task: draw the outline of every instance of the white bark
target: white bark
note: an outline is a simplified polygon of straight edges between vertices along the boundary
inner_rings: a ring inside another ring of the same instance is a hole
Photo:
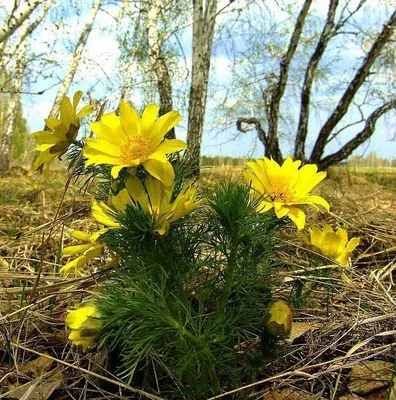
[[[4,129],[1,140],[0,147],[0,173],[9,169],[11,151],[11,142],[12,134],[15,128],[18,110],[18,106],[20,102],[20,93],[22,88],[23,76],[26,63],[26,55],[28,47],[28,40],[25,40],[20,46],[15,63],[15,72],[12,81],[11,93],[9,98],[8,107],[5,120]]]
[[[0,28],[0,43],[5,41],[26,21],[38,5],[42,3],[45,0],[25,0],[17,7],[13,9],[10,16],[6,20]]]
[[[160,98],[160,116],[165,114],[173,109],[172,92],[171,80],[168,68],[162,49],[162,44],[159,36],[158,27],[158,22],[159,14],[161,10],[162,0],[150,0],[147,23],[147,28],[150,62],[157,79],[157,85]],[[169,139],[175,138],[175,133],[173,128],[166,136]]]
[[[93,7],[91,11],[90,15],[81,33],[68,68],[67,74],[64,78],[60,88],[58,92],[53,105],[49,114],[50,117],[56,117],[59,112],[60,103],[63,97],[66,95],[75,75],[85,47],[90,33],[98,12],[101,4],[101,0],[94,0]]]
[[[17,40],[11,45],[7,47],[4,41],[3,46],[4,51],[0,52],[0,67],[0,71],[4,69],[17,52],[22,44],[25,40],[39,25],[53,4],[53,0],[46,0],[46,1],[40,11],[37,15],[36,19],[31,23],[26,20],[21,27],[21,31],[19,35]]]
[[[188,148],[187,159],[194,175],[199,175],[200,150],[201,146],[205,116],[208,84],[212,46],[215,27],[217,8],[217,0],[193,0],[193,53],[192,76],[190,91],[187,142]]]

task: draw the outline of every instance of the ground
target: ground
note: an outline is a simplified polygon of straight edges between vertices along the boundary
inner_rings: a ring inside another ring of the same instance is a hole
[[[351,237],[360,236],[361,244],[354,255],[348,283],[340,279],[337,270],[332,276],[331,283],[326,283],[313,271],[311,275],[304,264],[303,243],[290,234],[282,238],[294,251],[295,257],[288,253],[278,255],[286,267],[280,273],[285,283],[277,288],[279,295],[287,294],[293,281],[300,280],[309,285],[316,282],[310,300],[295,304],[292,336],[285,345],[287,349],[283,359],[267,364],[257,382],[237,390],[235,396],[269,399],[396,399],[395,389],[392,385],[395,373],[396,321],[395,257],[396,253],[396,170],[386,170],[334,168],[329,174],[329,178],[317,189],[332,205],[330,214],[314,213],[309,216],[320,224],[329,223],[346,227]],[[132,398],[125,394],[130,388],[105,371],[105,354],[92,352],[82,354],[68,343],[64,319],[66,309],[102,283],[95,275],[79,278],[63,278],[58,272],[63,262],[59,248],[68,241],[65,228],[88,230],[94,226],[90,216],[90,197],[80,191],[81,182],[71,182],[62,202],[67,175],[65,171],[54,172],[48,182],[41,176],[19,168],[0,178],[0,360],[0,398],[34,399],[49,398]],[[222,178],[240,180],[240,169],[229,167],[206,168],[202,173],[201,184],[207,186]],[[223,398],[232,398],[232,393],[226,393]]]

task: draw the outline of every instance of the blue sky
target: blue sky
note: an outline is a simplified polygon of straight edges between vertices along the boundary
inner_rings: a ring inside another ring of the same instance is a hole
[[[74,83],[69,92],[71,96],[75,90],[88,90],[94,83],[99,82],[91,91],[94,98],[110,100],[109,112],[117,105],[119,93],[118,63],[119,52],[115,38],[115,22],[111,15],[116,15],[116,9],[106,7],[106,12],[100,12],[91,35]],[[211,75],[211,89],[208,100],[207,118],[202,147],[202,153],[208,155],[252,156],[258,157],[263,154],[263,148],[254,131],[238,135],[235,125],[235,121],[230,118],[225,122],[231,127],[224,131],[214,128],[221,117],[215,111],[217,102],[222,96],[221,86],[227,86],[232,78],[231,65],[224,50],[218,45],[213,53]],[[67,66],[70,55],[65,48],[68,39],[74,39],[83,26],[87,13],[83,12],[78,19],[70,14],[63,29],[59,30],[52,21],[48,20],[35,32],[32,44],[32,50],[37,53],[48,51],[48,44],[52,39],[51,35],[57,35],[61,40],[54,50],[47,57],[61,63],[62,67],[54,71],[61,78]],[[395,158],[395,143],[391,141],[396,135],[396,113],[390,113],[379,121],[377,129],[372,138],[357,150],[355,154],[367,154],[374,151],[381,157],[391,159]],[[43,120],[47,116],[59,87],[55,86],[40,96],[28,95],[23,96],[24,111],[31,131],[42,130]],[[360,61],[356,57],[363,54],[358,45],[352,44],[341,56],[341,65],[349,67],[353,71]],[[186,28],[181,36],[182,47],[187,59],[187,69],[191,68],[191,28]],[[311,119],[310,128],[311,134],[308,141],[312,144],[321,125],[327,116],[326,112],[322,111]],[[297,114],[300,100],[296,93],[289,92],[284,107]],[[54,84],[56,80],[50,78],[40,79],[32,86],[32,90],[41,90]],[[183,106],[180,111],[184,119],[176,133],[181,138],[186,138],[187,112]],[[138,91],[132,98],[134,105],[139,108],[143,106],[145,102]],[[291,152],[290,140],[282,140],[284,156]],[[371,27],[385,19],[381,14],[375,18],[370,16]],[[352,110],[348,113],[345,124],[357,118],[357,113]],[[252,108],[252,114],[260,113],[260,103]],[[328,150],[333,152],[340,144],[334,141]],[[341,144],[351,137],[352,132],[341,137]],[[315,2],[318,12],[326,1]],[[174,82],[176,87],[186,87],[185,83]],[[235,2],[235,8],[243,5],[243,0]],[[244,42],[240,41],[237,45],[243,51]],[[221,19],[232,18],[232,15],[221,17]],[[283,17],[279,12],[279,22]],[[333,98],[336,105],[337,96]],[[242,116],[236,112],[235,117]],[[294,133],[290,128],[290,136]],[[51,14],[52,19],[57,17]]]

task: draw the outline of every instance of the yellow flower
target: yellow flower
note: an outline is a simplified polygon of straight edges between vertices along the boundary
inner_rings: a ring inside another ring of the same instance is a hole
[[[168,231],[172,222],[174,222],[195,209],[201,204],[202,200],[197,200],[197,191],[195,187],[191,185],[185,185],[174,201],[171,204],[171,199],[174,187],[172,186],[165,186],[159,181],[148,175],[146,182],[146,189],[137,177],[129,178],[126,182],[126,189],[121,190],[118,195],[111,197],[111,203],[116,209],[124,213],[128,204],[135,207],[140,207],[151,214],[153,219],[153,231],[160,235],[165,235]]]
[[[290,307],[287,303],[282,300],[278,300],[270,305],[268,310],[264,318],[264,324],[267,332],[276,337],[284,338],[289,336],[292,328],[293,313]]]
[[[88,348],[94,344],[99,334],[100,323],[100,315],[94,302],[90,302],[81,306],[75,310],[67,310],[68,314],[65,319],[66,324],[71,330],[68,338],[71,340],[74,345],[82,345],[84,353]]]
[[[308,193],[325,178],[326,172],[317,172],[317,166],[313,164],[307,164],[300,168],[301,161],[293,161],[291,157],[288,157],[281,166],[275,161],[265,157],[262,159],[251,161],[246,164],[250,168],[243,171],[246,181],[251,185],[256,197],[259,196],[261,201],[258,207],[257,211],[262,212],[266,212],[273,209],[278,218],[282,218],[288,216],[296,225],[300,231],[305,225],[305,214],[303,209],[304,205],[310,205],[317,209],[316,203],[322,206],[329,211],[329,205],[326,200],[319,196]]]
[[[316,227],[310,228],[310,240],[303,235],[302,236],[306,243],[310,245],[316,252],[321,254],[334,260],[339,264],[345,267],[349,265],[349,259],[353,250],[360,244],[360,238],[353,238],[348,241],[348,235],[347,230],[340,228],[339,227],[335,233],[331,226],[326,224],[324,227],[323,231]]]
[[[101,123],[95,121],[89,125],[98,138],[87,138],[83,156],[87,157],[86,165],[97,164],[113,165],[111,172],[113,178],[117,178],[121,169],[125,167],[135,168],[142,165],[148,173],[168,186],[172,183],[174,176],[174,171],[166,155],[185,149],[187,145],[182,141],[177,139],[163,140],[166,133],[176,125],[181,119],[180,113],[172,111],[156,119],[160,107],[150,103],[144,110],[141,119],[133,107],[121,100],[119,117],[114,113],[103,115]]]
[[[73,269],[75,274],[76,275],[83,276],[83,268],[89,261],[97,257],[101,254],[105,244],[99,242],[98,240],[101,235],[106,232],[107,229],[102,229],[91,234],[76,230],[69,231],[69,235],[73,238],[87,243],[83,244],[65,247],[63,250],[63,255],[68,256],[81,255],[68,263],[60,269],[60,273],[63,273],[67,277]]]
[[[40,153],[33,165],[36,170],[40,165],[45,164],[46,168],[44,172],[48,178],[49,168],[51,163],[56,157],[60,158],[67,150],[72,142],[76,139],[80,125],[80,118],[81,118],[93,112],[93,106],[89,105],[84,106],[77,114],[77,107],[82,95],[82,91],[78,91],[73,95],[73,105],[69,98],[65,96],[61,101],[60,110],[60,119],[56,118],[47,118],[45,122],[50,131],[39,131],[34,133],[35,140],[39,145],[34,149],[41,152]]]

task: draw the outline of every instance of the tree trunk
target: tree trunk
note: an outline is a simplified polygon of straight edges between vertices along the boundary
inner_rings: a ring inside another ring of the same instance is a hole
[[[0,28],[0,43],[5,42],[29,17],[38,5],[45,0],[28,0],[22,2],[21,6],[15,6],[10,15],[3,24]],[[13,3],[17,5],[17,2]]]
[[[283,158],[280,149],[278,133],[278,125],[279,119],[280,103],[284,93],[288,79],[288,74],[291,61],[296,51],[308,12],[312,2],[312,0],[305,0],[304,4],[300,12],[296,22],[294,31],[291,38],[287,51],[281,60],[279,78],[277,83],[271,96],[268,126],[268,132],[267,145],[265,149],[265,156],[274,158],[277,162],[281,162]]]
[[[189,99],[188,123],[187,142],[188,149],[186,154],[187,162],[190,168],[192,174],[198,176],[200,171],[200,157],[202,138],[205,117],[207,94],[213,37],[215,28],[217,5],[217,0],[193,0],[193,33],[192,78]]]
[[[11,90],[12,90],[9,101],[6,116],[4,129],[0,145],[0,173],[8,170],[10,165],[11,153],[11,142],[12,134],[15,128],[20,100],[23,79],[23,75],[26,64],[26,55],[28,47],[28,40],[25,40],[20,46],[15,63],[15,73],[13,77]]]
[[[49,115],[49,117],[56,117],[59,113],[59,109],[62,98],[66,95],[73,80],[75,75],[90,33],[98,12],[101,4],[101,0],[94,0],[92,9],[89,17],[81,33],[75,49],[72,56],[72,59],[69,65],[67,74],[66,75],[57,94]]]
[[[340,0],[331,0],[329,4],[327,18],[319,40],[306,68],[303,87],[301,95],[301,102],[299,122],[295,142],[295,150],[294,157],[304,162],[306,157],[305,154],[305,144],[308,131],[310,100],[312,87],[318,65],[330,40],[334,35],[334,20],[339,1]]]
[[[3,42],[3,46],[0,50],[0,71],[4,70],[10,61],[17,53],[20,47],[28,36],[38,27],[49,10],[54,1],[51,0],[46,0],[40,12],[32,23],[28,21],[22,25],[20,34],[17,39],[10,47],[6,48],[6,41]]]
[[[369,74],[371,67],[381,52],[386,43],[390,40],[394,29],[396,25],[396,10],[388,21],[384,26],[371,48],[355,76],[344,93],[334,111],[323,126],[320,131],[311,155],[310,160],[311,163],[319,164],[329,137],[333,130],[347,112],[350,105],[357,92]]]
[[[173,110],[172,91],[171,80],[167,64],[162,49],[162,44],[159,37],[158,26],[158,15],[161,10],[162,0],[151,0],[149,6],[147,25],[147,29],[149,49],[150,62],[157,79],[157,83],[160,100],[160,115],[164,115],[168,112]],[[175,132],[173,127],[166,136],[167,139],[175,139]]]

